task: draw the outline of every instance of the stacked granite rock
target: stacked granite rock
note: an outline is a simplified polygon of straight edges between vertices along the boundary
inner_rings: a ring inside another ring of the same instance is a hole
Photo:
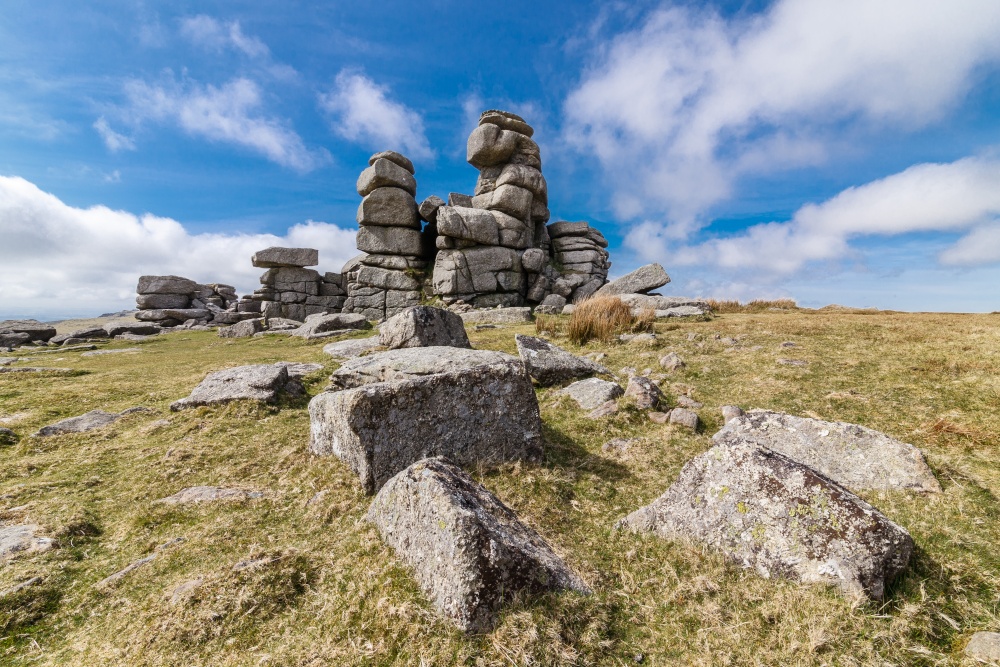
[[[608,242],[600,231],[590,226],[585,222],[571,222],[559,221],[548,226],[548,231],[556,264],[560,267],[562,275],[553,282],[551,291],[575,304],[591,296],[606,283],[608,271],[611,265],[607,250]]]
[[[182,325],[231,324],[243,318],[236,311],[237,295],[234,287],[222,284],[199,284],[187,278],[170,275],[166,276],[141,276],[138,281],[136,302],[138,310],[135,316],[139,321],[153,322],[163,327],[172,327]]]
[[[483,113],[478,126],[470,135],[467,146],[467,161],[480,170],[474,196],[468,199],[452,195],[448,206],[439,206],[436,211],[436,245],[438,249],[433,276],[434,292],[450,303],[460,300],[478,307],[522,306],[548,263],[548,239],[544,223],[549,219],[546,181],[542,175],[539,146],[531,139],[534,130],[521,118],[508,112],[491,110]]]
[[[342,274],[328,272],[324,274],[308,267],[318,265],[318,250],[307,248],[293,248],[271,247],[255,253],[252,258],[253,266],[267,269],[260,279],[261,287],[243,298],[237,308],[243,320],[260,316],[285,318],[303,322],[307,316],[319,313],[340,312],[346,299]]]
[[[409,307],[420,304],[424,270],[428,267],[427,254],[432,251],[426,242],[415,197],[416,185],[412,161],[395,151],[384,151],[371,156],[368,169],[363,170],[357,182],[357,193],[363,197],[357,213],[357,248],[365,254],[348,262],[343,271],[346,282],[347,298],[343,306],[343,312],[362,314],[371,320],[382,321]]]

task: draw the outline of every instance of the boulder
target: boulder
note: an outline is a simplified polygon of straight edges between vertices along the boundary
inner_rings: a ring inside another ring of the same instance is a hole
[[[464,631],[487,632],[494,626],[499,608],[519,593],[533,594],[550,590],[571,590],[586,594],[591,591],[538,533],[520,521],[516,514],[495,496],[452,463],[442,458],[431,458],[414,463],[388,481],[373,501],[367,516],[399,559],[411,568],[418,583],[438,610]]]
[[[475,208],[445,206],[438,209],[437,214],[437,228],[438,234],[456,239],[462,239],[482,245],[494,246],[499,244],[499,229],[496,219],[491,211]]]
[[[211,311],[204,309],[187,308],[185,309],[167,309],[141,310],[135,313],[136,320],[148,322],[153,322],[169,320],[184,322],[190,319],[203,320],[208,320],[212,315]]]
[[[503,129],[514,131],[529,138],[533,136],[534,130],[524,119],[517,115],[506,111],[496,110],[487,110],[481,114],[479,122],[480,125],[488,123],[496,125]]]
[[[0,348],[13,348],[29,344],[31,341],[31,337],[28,333],[0,332]]]
[[[42,323],[35,320],[5,320],[0,323],[0,335],[7,334],[27,334],[30,342],[38,341],[46,342],[57,335],[57,331],[55,327],[51,325]]]
[[[197,486],[185,488],[173,495],[160,499],[155,502],[165,504],[182,504],[232,500],[256,499],[262,497],[261,493],[239,489],[210,486]]]
[[[655,317],[658,319],[677,317],[686,317],[703,316],[712,312],[707,307],[686,305],[688,306],[678,306],[665,309],[656,309],[654,312]],[[633,315],[639,316],[642,309],[637,309],[633,308]]]
[[[659,364],[661,368],[670,372],[682,369],[686,367],[685,362],[674,352],[670,352],[659,359]]]
[[[422,219],[430,223],[436,223],[438,212],[441,207],[446,205],[446,201],[435,195],[431,195],[424,200],[418,207],[419,214]]]
[[[19,440],[19,438],[15,431],[5,428],[0,427],[0,446],[7,446],[16,444]]]
[[[370,166],[374,165],[379,159],[385,159],[390,161],[403,168],[411,174],[415,174],[414,165],[410,160],[401,154],[395,151],[383,151],[374,154],[370,157],[368,162]]]
[[[697,431],[700,424],[699,416],[692,410],[684,408],[675,408],[669,412],[669,423],[679,425],[687,428],[693,431]]]
[[[228,338],[242,338],[251,337],[260,332],[265,331],[263,319],[248,319],[226,327],[222,327],[218,329],[218,336]]]
[[[596,409],[605,403],[622,396],[624,392],[620,386],[616,383],[597,378],[588,378],[573,383],[561,390],[556,394],[570,396],[582,409],[589,410]]]
[[[1000,633],[994,632],[985,632],[981,631],[975,633],[970,640],[964,651],[966,656],[981,663],[994,664],[1000,664]]]
[[[252,254],[252,266],[263,268],[282,267],[303,267],[314,266],[318,264],[318,250],[309,248],[298,248],[270,247]]]
[[[654,295],[627,293],[613,295],[634,309],[645,309],[657,311],[664,310],[672,310],[686,306],[697,309],[702,314],[711,313],[711,308],[706,301],[684,297],[670,297]]]
[[[471,348],[462,317],[450,311],[429,306],[413,306],[390,318],[379,327],[380,333],[379,344],[389,349],[436,346]]]
[[[202,382],[197,385],[190,395],[171,404],[170,409],[174,411],[200,406],[216,405],[238,400],[251,400],[272,403],[277,400],[279,392],[285,390],[291,382],[287,370],[283,365],[271,364],[260,364],[237,367],[209,373]]]
[[[421,233],[418,229],[402,227],[363,226],[357,231],[356,244],[359,250],[367,253],[378,254],[419,256],[422,251]]]
[[[595,374],[610,374],[607,368],[591,361],[571,354],[555,345],[540,338],[517,334],[515,340],[518,352],[529,374],[543,387]]]
[[[328,344],[323,348],[323,352],[337,360],[342,361],[359,357],[370,351],[379,347],[379,336],[373,336],[368,338],[343,340]]]
[[[100,410],[93,410],[82,415],[65,419],[43,427],[33,435],[37,437],[42,437],[72,433],[82,433],[102,427],[112,423],[129,414],[148,410],[140,407],[126,410],[120,413],[111,413]]]
[[[183,294],[139,294],[136,298],[137,308],[145,310],[151,309],[186,308],[190,305],[191,301],[190,296]]]
[[[628,385],[623,395],[632,398],[640,409],[655,409],[663,402],[664,396],[655,382],[649,378],[637,375],[629,378]]]
[[[532,313],[530,307],[510,307],[506,308],[500,308],[480,310],[473,310],[459,314],[465,324],[522,324],[532,322]]]
[[[470,164],[479,169],[507,162],[518,147],[518,134],[508,130],[504,130],[493,124],[479,125],[470,135],[467,144],[467,160]]]
[[[662,266],[656,262],[641,267],[630,273],[606,284],[596,292],[600,296],[622,294],[644,294],[669,283],[670,278]]]
[[[538,404],[530,380],[520,362],[507,358],[494,363],[411,379],[377,383],[341,391],[321,393],[311,400],[309,406],[311,427],[310,450],[317,455],[334,455],[343,460],[359,477],[366,492],[373,493],[390,478],[414,462],[432,456],[447,456],[460,465],[492,464],[516,460],[539,461],[542,455],[541,421]],[[384,355],[431,350],[464,351],[460,348],[410,348],[388,352]]]
[[[412,275],[403,270],[389,269],[365,265],[359,268],[356,280],[357,284],[366,286],[375,287],[384,290],[411,291],[419,290],[421,286],[420,281]]]
[[[104,325],[103,328],[109,337],[115,337],[126,333],[145,336],[160,334],[163,328],[155,324],[149,323],[112,322]]]
[[[551,239],[555,239],[566,236],[575,236],[586,237],[591,228],[587,222],[574,222],[560,221],[548,225],[547,229]]]
[[[405,190],[395,187],[382,187],[374,190],[363,199],[358,208],[356,218],[359,225],[370,226],[411,228],[418,231],[421,226],[417,205],[412,195]]]
[[[49,342],[55,344],[63,344],[70,339],[81,340],[105,339],[109,337],[107,331],[101,327],[92,327],[88,328],[75,330],[71,333],[58,335],[50,339]]]
[[[877,490],[911,490],[921,492],[940,492],[941,488],[918,448],[866,427],[842,422],[831,422],[763,410],[751,410],[744,414],[728,420],[723,428],[713,436],[713,441],[720,444],[732,441],[746,441],[771,449],[814,469],[841,485],[854,491]]]
[[[18,555],[48,551],[54,547],[57,543],[51,538],[37,536],[41,529],[38,525],[30,524],[17,524],[0,527],[0,563]]]
[[[636,531],[654,532],[662,538],[690,540],[717,549],[736,562],[766,578],[780,576],[807,583],[833,583],[850,593],[862,592],[881,600],[887,584],[906,567],[915,545],[908,533],[861,499],[814,470],[776,452],[747,441],[738,441],[716,446],[686,463],[675,483],[659,499],[627,516],[620,524]]]
[[[323,337],[319,334],[334,332],[343,332],[351,330],[365,330],[373,327],[364,315],[350,313],[334,313],[330,314],[318,314],[307,317],[305,322],[295,329],[290,331],[291,335],[304,338]]]
[[[492,364],[508,362],[517,362],[517,358],[502,352],[487,350],[476,350],[446,346],[403,348],[346,360],[331,376],[331,388],[348,389],[374,383],[410,379],[436,374],[451,372]]]
[[[369,167],[361,172],[356,184],[358,194],[365,197],[378,188],[387,187],[394,187],[408,192],[411,196],[416,194],[416,182],[412,173],[394,162],[385,158],[378,158]]]
[[[156,276],[146,275],[139,278],[136,290],[137,294],[172,294],[191,295],[198,291],[198,285],[195,281],[185,278],[171,275],[165,276]]]

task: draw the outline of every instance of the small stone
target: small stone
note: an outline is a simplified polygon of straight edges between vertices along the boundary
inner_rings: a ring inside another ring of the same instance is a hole
[[[587,418],[592,419],[600,419],[614,414],[618,412],[618,405],[614,400],[610,400],[588,413]]]
[[[51,538],[41,537],[36,534],[42,530],[39,526],[32,524],[19,524],[0,527],[0,564],[8,559],[16,556],[47,551],[56,546],[56,541]]]
[[[86,357],[101,356],[117,354],[134,354],[144,351],[140,348],[131,347],[133,348],[125,348],[102,350],[95,350],[81,353],[81,357]]]
[[[781,349],[782,348],[794,348],[799,347],[796,343],[789,341],[785,341],[780,344]]]
[[[617,438],[605,443],[602,447],[602,452],[615,455],[621,455],[627,453],[631,448],[633,446],[641,442],[641,440],[636,438],[630,438],[626,439],[622,438]]]
[[[676,402],[679,407],[691,409],[699,409],[703,407],[703,403],[695,400],[685,395],[681,395],[676,398]]]
[[[975,633],[966,647],[965,654],[971,658],[980,662],[987,663],[1000,663],[1000,633],[979,631]]]
[[[654,409],[659,406],[664,397],[656,383],[646,377],[636,375],[630,378],[624,395],[627,397],[632,398],[640,409]]]
[[[0,428],[0,446],[7,446],[16,444],[19,439],[17,435],[13,430],[6,428]]]
[[[731,405],[720,406],[724,422],[727,423],[744,415],[745,413],[740,407]]]
[[[693,431],[697,430],[700,423],[697,413],[684,408],[676,408],[670,411],[669,423],[679,425],[687,428]]]
[[[796,367],[807,367],[809,364],[809,362],[804,360],[790,359],[784,358],[780,358],[776,360],[778,364]]]
[[[659,359],[660,367],[669,372],[673,372],[682,369],[686,366],[685,362],[674,352],[670,352]]]
[[[648,418],[653,422],[657,424],[665,424],[669,422],[670,416],[670,412],[659,412],[653,411],[647,413]]]

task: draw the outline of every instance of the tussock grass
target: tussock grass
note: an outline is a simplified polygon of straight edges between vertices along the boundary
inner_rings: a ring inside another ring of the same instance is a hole
[[[324,343],[281,337],[224,341],[207,332],[174,333],[144,343],[112,342],[108,348],[141,346],[142,354],[83,358],[77,353],[39,355],[31,364],[73,368],[78,375],[0,376],[0,424],[20,434],[19,444],[0,448],[0,521],[38,523],[60,547],[0,565],[0,592],[37,577],[38,582],[0,600],[0,665],[244,666],[397,665],[962,665],[962,650],[974,630],[1000,631],[1000,410],[1000,320],[990,315],[872,313],[864,317],[801,310],[726,314],[711,320],[656,323],[657,342],[651,346],[558,343],[578,354],[600,350],[609,369],[652,368],[666,351],[676,351],[688,364],[659,383],[670,399],[683,392],[704,403],[700,434],[653,423],[627,402],[613,417],[593,422],[551,388],[538,391],[544,425],[545,459],[540,465],[515,464],[469,471],[547,539],[594,589],[594,595],[559,594],[513,599],[491,634],[467,637],[439,618],[412,578],[364,519],[370,501],[344,464],[307,453],[309,423],[305,399],[272,406],[241,404],[171,413],[167,407],[214,369],[283,360],[326,362],[326,369],[308,378],[307,389],[314,396],[335,366],[320,352]],[[912,533],[918,548],[909,570],[895,582],[882,604],[844,597],[831,589],[760,578],[695,545],[613,530],[620,517],[661,495],[689,459],[709,448],[726,403],[864,424],[919,446],[945,489],[942,494],[868,493],[864,498]],[[91,433],[33,440],[28,434],[53,421],[95,409],[118,411],[140,404],[153,408]],[[186,506],[159,505],[155,500],[200,483],[263,491],[260,499]],[[525,325],[469,332],[474,347],[516,353],[513,336],[534,331]],[[96,582],[153,552],[158,556],[111,587],[96,588]],[[605,453],[601,445],[614,438],[636,439],[623,454]],[[791,356],[810,362],[803,368],[777,365],[776,358]],[[726,346],[714,337],[738,339],[738,347]]]
[[[616,297],[605,296],[603,297],[592,297],[577,305],[569,319],[566,332],[571,342],[577,345],[583,345],[592,340],[611,342],[621,334],[649,330],[655,320],[655,312],[648,310],[641,311],[639,315],[633,315],[632,310],[629,306]]]
[[[790,299],[764,300],[758,299],[752,300],[747,303],[742,303],[737,300],[726,300],[708,299],[707,301],[711,307],[712,311],[717,314],[748,313],[759,313],[768,311],[772,309],[791,310],[797,310],[798,306],[794,300]]]

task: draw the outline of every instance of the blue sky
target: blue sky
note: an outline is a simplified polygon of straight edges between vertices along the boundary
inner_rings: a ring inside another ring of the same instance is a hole
[[[784,0],[777,2],[507,2],[498,7],[474,3],[62,2],[6,1],[0,22],[0,316],[85,316],[130,307],[138,274],[171,273],[253,289],[257,273],[248,262],[253,250],[273,243],[318,246],[323,270],[336,270],[354,253],[355,180],[372,151],[399,149],[417,164],[418,198],[473,190],[477,171],[464,162],[466,137],[484,108],[518,111],[537,129],[554,219],[589,220],[612,240],[613,276],[650,261],[661,261],[673,278],[668,293],[748,299],[791,296],[807,307],[832,303],[912,310],[1000,311],[1000,4],[993,0]]]

